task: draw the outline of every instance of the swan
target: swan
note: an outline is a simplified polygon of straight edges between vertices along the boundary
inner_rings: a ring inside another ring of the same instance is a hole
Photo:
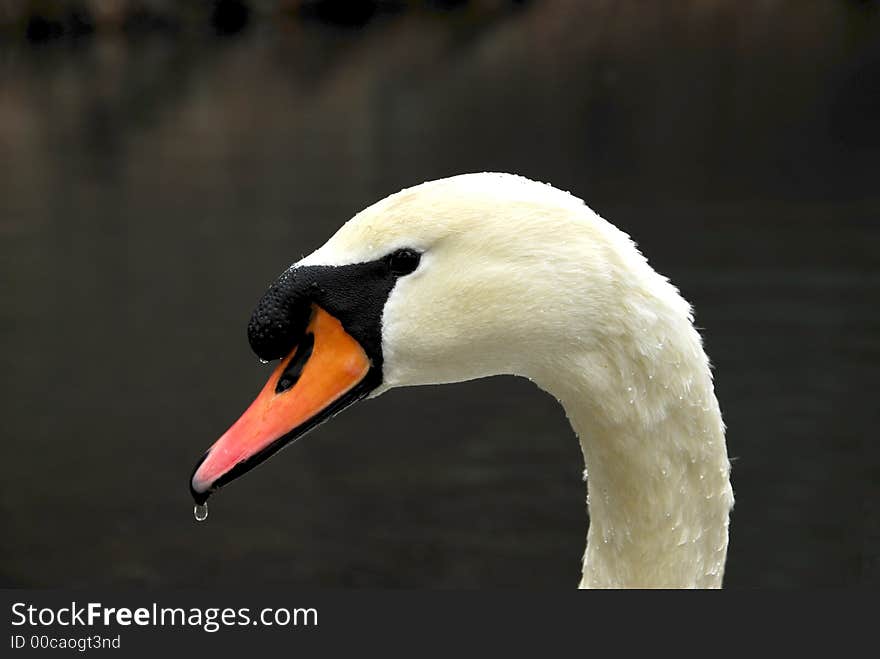
[[[289,267],[269,288],[255,309],[247,329],[251,347],[263,361],[279,360],[264,388],[238,421],[197,461],[189,487],[198,506],[212,493],[347,406],[397,387],[455,382],[500,374],[525,376],[561,402],[582,449],[590,521],[579,586],[585,588],[645,587],[716,588],[722,585],[733,496],[724,427],[709,364],[688,303],[667,279],[653,270],[628,236],[595,213],[581,199],[551,186],[512,174],[474,173],[428,182],[395,193],[353,216],[319,249]]]

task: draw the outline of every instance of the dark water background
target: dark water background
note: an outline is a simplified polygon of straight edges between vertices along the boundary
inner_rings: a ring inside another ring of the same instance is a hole
[[[635,237],[655,268],[672,278],[697,308],[726,420],[736,496],[726,583],[730,587],[879,584],[878,366],[880,362],[880,12],[873,2],[531,2],[513,10],[386,11],[357,29],[312,20],[252,20],[236,35],[162,29],[27,41],[6,33],[0,46],[0,242],[2,368],[0,422],[0,586],[67,586],[575,586],[587,525],[579,448],[556,401],[524,381],[508,378],[397,391],[356,406],[212,499],[208,523],[195,524],[186,483],[198,455],[240,414],[267,376],[244,339],[247,316],[268,282],[362,207],[405,186],[466,171],[513,171],[568,189]]]

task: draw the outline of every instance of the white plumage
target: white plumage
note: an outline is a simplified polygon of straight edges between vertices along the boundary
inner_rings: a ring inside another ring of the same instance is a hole
[[[460,381],[497,374],[523,375],[560,400],[580,441],[586,466],[590,520],[581,587],[720,587],[727,550],[729,512],[733,502],[723,425],[708,362],[688,304],[674,286],[650,267],[628,236],[594,213],[578,198],[549,186],[509,174],[479,173],[433,181],[396,193],[357,214],[320,248],[299,263],[337,265],[373,260],[404,246],[424,251],[418,270],[399,281],[388,299],[381,322],[385,380],[374,396],[392,387]]]

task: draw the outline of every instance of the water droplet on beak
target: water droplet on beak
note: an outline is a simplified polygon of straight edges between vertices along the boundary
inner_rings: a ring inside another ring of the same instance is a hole
[[[194,506],[193,511],[194,517],[196,521],[201,522],[206,520],[208,516],[208,507],[206,503],[204,504],[198,504]]]

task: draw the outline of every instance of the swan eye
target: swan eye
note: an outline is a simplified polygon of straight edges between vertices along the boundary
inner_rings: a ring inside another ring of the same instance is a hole
[[[421,254],[413,249],[405,248],[393,252],[389,257],[389,267],[392,273],[399,276],[408,274],[414,271],[419,265]]]

